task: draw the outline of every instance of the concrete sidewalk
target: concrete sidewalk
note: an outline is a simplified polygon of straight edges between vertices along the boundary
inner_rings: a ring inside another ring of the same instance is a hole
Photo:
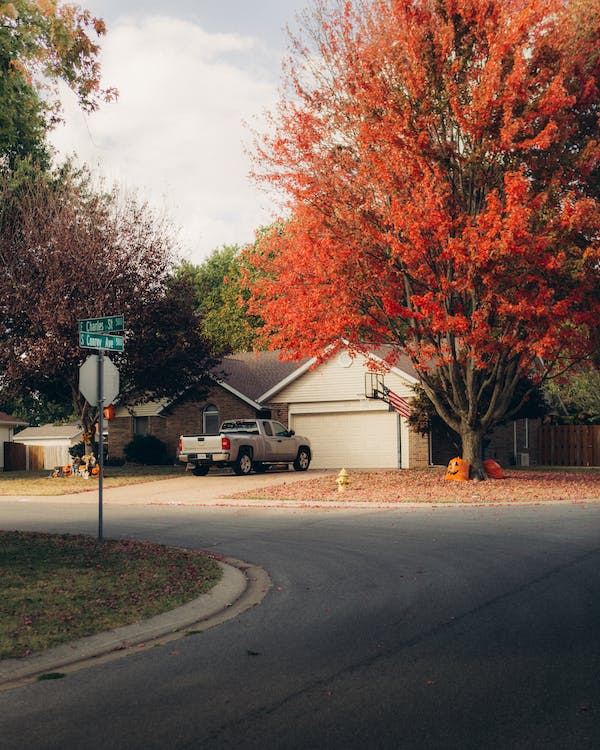
[[[228,496],[240,492],[331,475],[334,484],[336,474],[332,471],[311,471],[306,472],[279,471],[243,476],[232,474],[212,474],[205,477],[197,477],[188,472],[182,476],[103,489],[103,504],[146,505],[206,505],[210,506],[228,504],[243,505],[269,504],[269,501],[237,500],[227,500]],[[7,501],[50,503],[67,503],[98,504],[97,482],[88,491],[59,495],[20,495],[0,495],[0,502]],[[85,480],[74,479],[74,483]],[[282,504],[276,501],[272,504]]]

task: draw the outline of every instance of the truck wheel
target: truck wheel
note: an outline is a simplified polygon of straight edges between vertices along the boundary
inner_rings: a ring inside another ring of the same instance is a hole
[[[297,456],[293,463],[293,466],[296,471],[306,471],[309,467],[310,462],[311,458],[310,453],[307,448],[300,448]]]
[[[193,475],[196,476],[205,476],[208,474],[209,470],[210,467],[205,465],[201,465],[199,466],[195,466],[192,471]]]
[[[238,458],[233,466],[233,471],[238,475],[246,475],[250,473],[252,469],[252,459],[250,454],[246,451],[241,451],[238,456]]]

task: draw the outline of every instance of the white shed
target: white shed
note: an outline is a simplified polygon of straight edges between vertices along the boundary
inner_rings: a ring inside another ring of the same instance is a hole
[[[68,449],[82,440],[83,432],[81,425],[74,423],[60,425],[48,424],[37,427],[29,427],[16,435],[13,441],[30,446],[39,446],[44,448],[44,469],[52,469],[56,466],[61,466],[71,462],[72,458]]]

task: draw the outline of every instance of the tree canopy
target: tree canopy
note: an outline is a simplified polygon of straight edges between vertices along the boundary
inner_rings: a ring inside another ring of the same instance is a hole
[[[94,184],[87,170],[75,171],[69,163],[52,172],[46,134],[61,117],[59,83],[70,87],[84,111],[90,112],[117,93],[101,87],[98,40],[106,31],[103,21],[78,5],[54,0],[0,0],[0,373],[0,399],[22,411],[32,411],[35,418],[74,411],[89,434],[98,414],[97,405],[89,405],[78,391],[79,366],[91,351],[78,347],[78,320],[114,314],[125,315],[126,352],[111,355],[120,370],[121,399],[134,401],[174,395],[200,379],[215,362],[208,340],[203,336],[189,280],[172,277],[176,241],[168,223],[137,198],[116,189],[108,191]]]
[[[187,279],[193,288],[195,304],[201,323],[202,332],[211,341],[214,351],[220,355],[252,349],[256,336],[256,330],[262,322],[259,318],[248,314],[246,304],[248,293],[241,285],[243,257],[237,245],[223,246],[214,250],[199,266],[184,260],[176,267],[175,278]]]
[[[57,87],[60,80],[71,87],[84,111],[94,111],[101,101],[113,98],[116,94],[115,89],[102,89],[100,81],[99,48],[97,41],[106,31],[105,23],[77,5],[50,0],[14,0],[8,3],[0,1],[0,154],[3,158],[3,166],[14,167],[17,160],[27,157],[47,167],[49,162],[45,138],[47,130],[59,120],[61,105]]]
[[[360,344],[389,343],[412,358],[425,392],[441,418],[462,437],[463,456],[480,474],[483,436],[521,407],[513,398],[518,384],[528,377],[535,383],[559,370],[563,356],[586,357],[600,310],[599,114],[600,110],[600,1],[594,0],[380,0],[337,3],[318,0],[291,48],[287,81],[268,133],[257,139],[256,175],[284,193],[289,211],[283,226],[263,235],[247,256],[254,269],[251,309],[264,317],[263,340],[296,356],[321,355],[339,336]]]
[[[51,401],[62,402],[67,395],[86,429],[95,423],[98,409],[87,404],[78,390],[79,366],[91,351],[78,347],[78,320],[120,313],[125,319],[125,352],[110,354],[121,375],[121,399],[138,401],[176,394],[198,380],[215,363],[207,340],[202,336],[191,289],[185,280],[174,281],[171,276],[175,246],[174,236],[168,223],[136,198],[118,191],[105,192],[94,186],[88,173],[76,173],[67,168],[52,177],[40,172],[29,181],[15,185],[5,174],[0,184],[0,362],[2,399],[36,393]]]

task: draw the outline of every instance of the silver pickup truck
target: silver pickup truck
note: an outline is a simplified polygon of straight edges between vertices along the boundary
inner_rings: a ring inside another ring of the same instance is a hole
[[[181,436],[179,440],[178,461],[185,463],[198,476],[205,476],[211,467],[222,467],[231,466],[236,474],[243,475],[249,474],[253,470],[259,473],[266,471],[271,465],[291,463],[296,471],[304,471],[308,469],[312,457],[310,443],[307,438],[295,435],[294,430],[288,430],[279,422],[266,419],[237,419],[223,422],[218,435]]]

